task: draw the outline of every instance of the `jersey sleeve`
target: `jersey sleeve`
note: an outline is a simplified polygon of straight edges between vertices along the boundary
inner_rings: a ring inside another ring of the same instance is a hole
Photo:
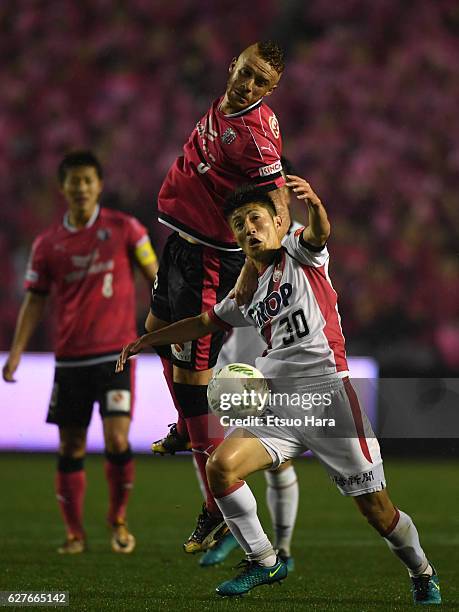
[[[321,267],[329,260],[329,254],[326,244],[322,247],[318,247],[305,242],[303,239],[303,233],[304,227],[301,227],[284,238],[283,245],[292,256],[301,262],[312,267]]]
[[[148,265],[156,261],[156,255],[152,247],[148,233],[146,229],[136,218],[129,216],[126,220],[126,231],[128,248],[134,255],[138,263],[143,266]]]
[[[212,308],[207,313],[212,321],[224,330],[228,330],[234,327],[250,327],[251,323],[247,320],[246,320],[237,304],[235,299],[226,297]]]
[[[40,236],[33,242],[31,253],[28,262],[24,280],[24,288],[29,291],[45,294],[50,293],[52,282],[48,259],[48,250],[46,242],[44,238]]]
[[[282,143],[276,118],[274,114],[270,117],[268,124],[262,119],[258,127],[246,125],[246,127],[249,132],[250,136],[239,161],[242,170],[246,175],[251,183],[258,185],[262,189],[268,191],[272,191],[285,185],[285,180],[282,174],[282,165],[281,161]],[[274,124],[274,129],[269,126]]]

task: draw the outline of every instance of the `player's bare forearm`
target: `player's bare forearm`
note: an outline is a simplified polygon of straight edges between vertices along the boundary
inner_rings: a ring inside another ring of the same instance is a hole
[[[269,194],[273,201],[276,209],[277,214],[281,217],[282,223],[279,232],[281,240],[285,236],[290,226],[291,222],[290,212],[289,207],[289,199],[288,188],[283,187],[270,192]]]
[[[3,379],[8,382],[15,382],[13,376],[19,364],[20,358],[37,326],[43,315],[47,299],[47,295],[36,294],[31,292],[27,292],[20,309],[17,320],[15,331],[8,358],[3,368]]]
[[[330,234],[330,225],[326,211],[320,199],[313,190],[308,182],[298,176],[292,175],[287,175],[288,180],[287,185],[296,195],[299,200],[306,200],[308,208],[309,224],[303,232],[303,239],[307,242],[316,246],[321,246],[326,243]]]
[[[239,306],[246,304],[250,301],[258,285],[258,273],[256,268],[250,259],[247,259],[242,268],[233,291],[231,295],[233,295],[236,301]]]
[[[117,362],[116,368],[116,372],[121,372],[128,358],[148,348],[158,346],[186,342],[208,335],[220,329],[210,318],[207,313],[201,313],[203,314],[185,319],[144,335],[124,347]]]
[[[20,309],[17,320],[15,332],[10,351],[13,354],[22,353],[25,349],[31,337],[43,315],[47,299],[47,295],[37,294],[29,291],[27,292]]]

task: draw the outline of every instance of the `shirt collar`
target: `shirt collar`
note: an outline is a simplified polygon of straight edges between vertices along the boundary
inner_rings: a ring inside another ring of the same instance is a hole
[[[98,203],[93,213],[83,228],[77,228],[70,223],[69,218],[69,212],[65,212],[63,219],[63,224],[66,229],[71,232],[77,232],[82,229],[86,229],[91,227],[96,221],[100,211],[100,207]]]
[[[227,118],[234,118],[242,116],[250,112],[258,107],[262,104],[263,100],[263,98],[261,98],[261,99],[254,103],[248,107],[247,108],[235,113],[227,114],[226,114],[221,111],[224,117]],[[219,101],[218,107],[220,111],[220,105],[223,98]]]

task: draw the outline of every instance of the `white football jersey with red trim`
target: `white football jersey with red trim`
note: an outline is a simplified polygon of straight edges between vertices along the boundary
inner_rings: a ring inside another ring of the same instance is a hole
[[[226,329],[233,327],[255,326],[268,345],[263,355],[256,360],[256,366],[267,378],[282,377],[304,377],[337,374],[341,377],[348,375],[344,336],[342,332],[339,313],[337,307],[337,295],[331,283],[328,273],[329,254],[326,246],[318,250],[302,241],[302,227],[285,240],[276,262],[267,267],[260,276],[257,289],[249,305],[238,307],[235,300],[226,297],[209,312],[211,319]]]

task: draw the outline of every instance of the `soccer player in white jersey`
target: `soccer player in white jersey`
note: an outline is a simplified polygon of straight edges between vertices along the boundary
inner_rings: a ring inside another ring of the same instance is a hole
[[[266,490],[266,501],[272,523],[274,542],[274,547],[278,552],[279,556],[287,565],[289,573],[294,570],[294,559],[291,552],[291,545],[297,516],[299,501],[299,487],[297,475],[292,461],[287,461],[275,469],[265,470]],[[261,356],[267,346],[265,340],[259,335],[254,327],[235,328],[229,331],[226,339],[219,353],[215,369],[216,371],[226,365],[233,363],[244,363],[255,366],[256,359]],[[202,556],[199,563],[204,567],[215,565],[222,562],[239,545],[230,531]],[[281,156],[283,176],[294,173],[291,161],[284,156]],[[286,240],[289,235],[303,226],[293,219],[282,242]],[[295,207],[295,202],[291,200],[288,188],[284,187],[289,196],[289,208],[291,212]]]
[[[330,226],[324,206],[306,181],[290,174],[288,185],[308,205],[309,226],[296,232],[282,246],[279,237],[280,219],[269,196],[250,187],[236,191],[227,201],[226,213],[238,243],[260,272],[258,286],[249,304],[240,308],[229,295],[207,312],[143,336],[124,348],[118,360],[117,370],[121,372],[128,357],[150,346],[190,340],[212,332],[219,326],[256,326],[269,345],[256,365],[270,381],[270,390],[288,397],[283,404],[271,404],[261,418],[261,424],[235,429],[214,452],[206,465],[209,484],[227,524],[247,555],[240,575],[217,586],[217,593],[223,596],[241,595],[260,585],[278,582],[287,577],[287,567],[277,556],[258,519],[256,500],[244,479],[253,472],[276,466],[310,449],[325,468],[343,495],[353,497],[359,510],[384,539],[391,550],[405,565],[411,578],[414,604],[440,604],[441,598],[437,575],[421,547],[417,530],[410,516],[395,507],[387,492],[379,445],[349,379],[344,343],[337,306],[337,297],[328,274],[329,257],[326,243],[330,233]],[[303,398],[320,397],[311,420],[317,420],[319,427],[315,428],[304,418],[304,425],[295,424],[302,410],[292,402],[295,395]],[[331,430],[335,420],[348,426],[347,434],[335,436]]]

